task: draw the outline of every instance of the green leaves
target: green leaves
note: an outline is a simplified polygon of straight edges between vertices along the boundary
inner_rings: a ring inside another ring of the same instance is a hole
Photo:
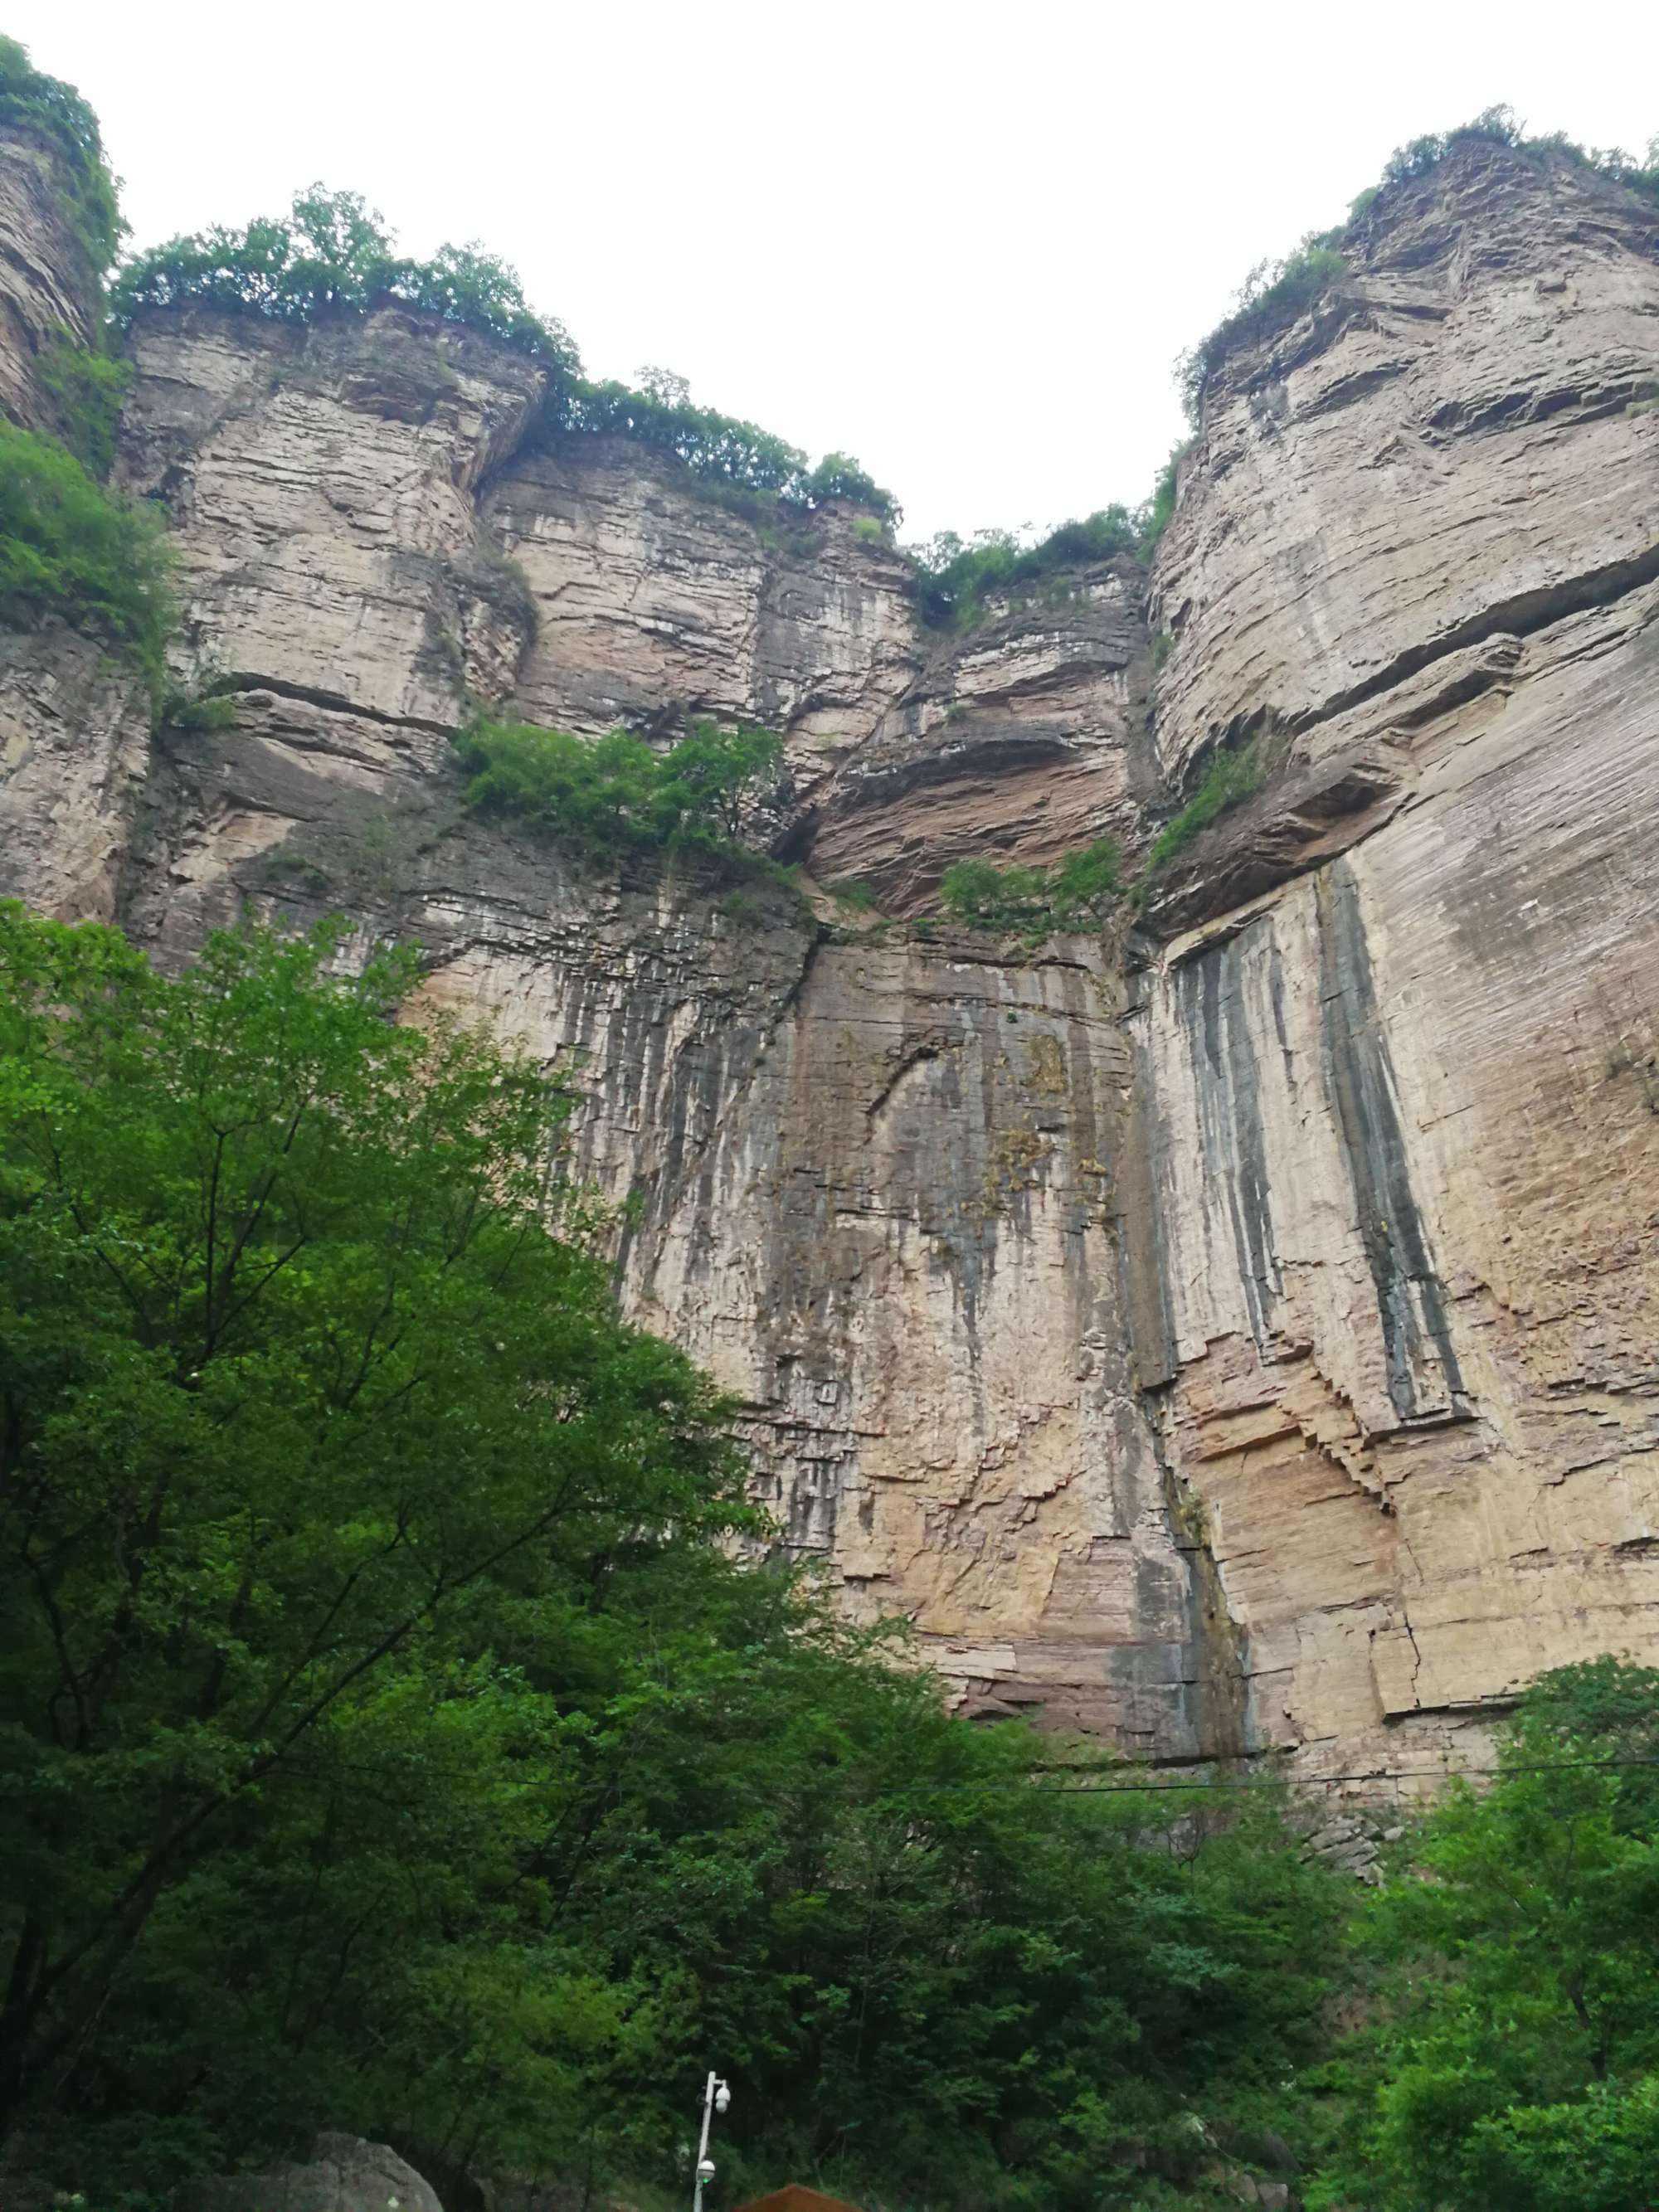
[[[1363,2087],[1348,2148],[1331,2185],[1364,2201],[1409,2212],[1426,2202],[1466,2212],[1647,2212],[1659,2139],[1659,1822],[1651,1764],[1659,1732],[1659,1673],[1606,1659],[1544,1677],[1502,1742],[1496,1780],[1482,1792],[1456,1784],[1409,1844],[1409,1862],[1370,1914],[1365,1947],[1384,1971],[1376,2022],[1357,2048]]]
[[[1120,857],[1115,841],[1104,837],[1069,854],[1052,867],[1013,865],[1005,869],[979,860],[953,863],[940,879],[941,897],[946,914],[970,927],[1036,939],[1054,931],[1097,927],[1122,893]]]
[[[1165,866],[1197,838],[1200,832],[1261,789],[1267,779],[1267,766],[1255,743],[1238,751],[1219,751],[1211,759],[1192,798],[1166,824],[1152,844],[1147,859],[1148,872],[1154,872]]]
[[[1034,545],[1023,546],[1015,532],[995,530],[980,531],[967,543],[954,532],[941,533],[926,545],[909,549],[918,573],[918,603],[922,622],[935,629],[970,630],[985,618],[988,600],[994,595],[1024,599],[1043,589],[1064,591],[1064,573],[1080,565],[1141,551],[1145,517],[1117,503],[1082,519],[1064,523]]]
[[[623,1326],[560,1162],[566,1098],[538,1070],[460,1026],[404,1022],[416,963],[393,953],[348,973],[342,935],[224,934],[179,979],[160,977],[112,931],[42,922],[0,907],[0,2103],[53,2175],[105,2197],[299,2150],[322,2124],[392,2136],[439,2167],[675,2184],[675,2155],[711,2051],[740,2086],[720,2156],[732,2195],[792,2167],[927,2202],[1085,2209],[1144,2202],[1147,2166],[1188,2179],[1208,2155],[1192,2113],[1247,2116],[1312,2047],[1339,1905],[1335,1878],[1300,1864],[1265,1802],[1216,1827],[1165,1798],[1073,1786],[1116,1769],[1091,1750],[954,1718],[898,1631],[848,1626],[799,1573],[737,1562],[728,1546],[763,1535],[714,1389],[672,1348]],[[720,809],[772,743],[700,732],[666,757],[673,811]]]
[[[621,435],[673,455],[698,479],[716,492],[732,495],[739,504],[776,501],[789,507],[811,510],[838,500],[854,503],[890,524],[899,520],[898,506],[849,455],[832,453],[811,469],[804,453],[757,426],[691,403],[684,380],[660,370],[646,370],[638,388],[614,380],[595,384],[573,378],[558,394],[553,420],[562,433],[580,435]]]
[[[135,660],[158,698],[164,681],[163,653],[174,617],[169,558],[159,511],[122,500],[103,489],[74,456],[54,441],[0,422],[0,621],[21,626],[55,615],[105,637]]]
[[[0,127],[37,134],[50,144],[60,160],[65,213],[86,259],[88,276],[95,281],[112,261],[124,225],[118,215],[115,187],[104,152],[96,116],[74,88],[33,68],[23,46],[9,37],[0,37]]]
[[[4,1606],[3,1855],[33,1873],[31,1908],[48,1945],[24,1973],[5,2059],[14,2101],[102,2008],[155,1911],[242,1836],[259,1849],[262,1814],[397,1712],[470,1723],[468,1754],[491,1772],[490,1732],[551,1721],[488,1656],[530,1606],[557,1615],[617,1548],[706,1543],[745,1523],[718,1400],[678,1355],[617,1323],[599,1257],[546,1227],[563,1100],[538,1072],[460,1028],[406,1029],[386,1019],[413,976],[406,958],[378,957],[356,978],[332,975],[335,939],[222,936],[180,982],[158,979],[110,933],[35,922],[9,907],[0,913],[0,1605]]]
[[[454,741],[461,765],[468,774],[467,800],[478,811],[519,818],[603,854],[630,847],[732,846],[750,805],[775,779],[781,754],[781,742],[769,732],[749,727],[726,730],[705,720],[665,753],[655,750],[641,738],[620,729],[594,741],[531,726],[494,723],[480,718]]]
[[[145,308],[170,308],[191,302],[287,321],[307,322],[325,311],[365,309],[382,296],[434,311],[446,320],[475,328],[544,362],[562,380],[580,375],[580,356],[562,325],[531,313],[514,270],[476,245],[446,246],[428,263],[398,257],[392,235],[360,194],[313,185],[295,197],[287,217],[256,219],[240,231],[220,227],[175,239],[125,262],[111,292],[112,314],[122,329]]]

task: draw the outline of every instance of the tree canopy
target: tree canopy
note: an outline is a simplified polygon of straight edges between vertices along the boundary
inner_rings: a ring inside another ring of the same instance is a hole
[[[742,2085],[723,2160],[726,2196],[791,2167],[942,2203],[1157,2204],[1205,2161],[1207,2126],[1257,2126],[1279,2076],[1312,2053],[1340,1886],[1287,1849],[1267,1796],[1212,1824],[1130,1787],[1092,1796],[1077,1780],[1124,1774],[1097,1753],[955,1718],[890,1632],[841,1626],[798,1573],[731,1558],[732,1538],[762,1539],[721,1400],[682,1357],[617,1319],[591,1209],[560,1164],[566,1098],[542,1071],[463,1027],[404,1022],[415,963],[387,953],[349,973],[341,936],[221,935],[184,975],[163,979],[110,930],[35,921],[14,906],[0,921],[0,2108],[40,2171],[137,2208],[191,2173],[300,2152],[319,2124],[390,2136],[436,2170],[668,2181],[710,2051]]]
[[[1360,2202],[1382,2212],[1650,2212],[1659,2160],[1659,1672],[1606,1658],[1547,1675],[1528,1695],[1502,1742],[1495,1778],[1484,1790],[1458,1781],[1403,1850],[1401,1870],[1362,1923],[1361,1959],[1376,1981],[1370,2020],[1326,2078],[1350,2099],[1346,2148],[1331,2159],[1316,2202],[1331,2206]]]
[[[424,263],[397,255],[392,234],[361,194],[313,185],[296,195],[286,216],[255,219],[241,229],[220,226],[177,237],[125,262],[112,289],[112,313],[123,328],[142,310],[194,302],[283,321],[305,322],[326,311],[363,310],[382,298],[434,311],[448,322],[465,325],[544,361],[560,375],[577,376],[580,360],[563,326],[530,310],[516,271],[476,244],[445,246]]]

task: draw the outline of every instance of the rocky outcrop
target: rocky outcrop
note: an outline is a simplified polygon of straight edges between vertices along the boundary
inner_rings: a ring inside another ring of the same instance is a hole
[[[1148,660],[1145,572],[1130,558],[1066,577],[1050,593],[994,605],[984,625],[938,644],[895,709],[844,766],[800,834],[821,876],[861,883],[888,914],[908,915],[929,910],[941,875],[952,862],[969,855],[1041,865],[1108,834],[1131,854],[1140,845],[1146,806],[1158,789],[1146,718]]]
[[[181,2212],[443,2212],[438,2196],[422,2177],[387,2146],[337,2132],[324,2132],[315,2139],[311,2160],[283,2165],[263,2173],[209,2178],[189,2184],[180,2194]]]
[[[363,320],[348,317],[307,330],[218,313],[144,318],[133,334],[134,386],[125,418],[119,479],[126,489],[164,500],[176,526],[187,649],[199,674],[271,685],[393,722],[453,727],[469,696],[495,702],[510,694],[533,625],[520,585],[478,538],[473,495],[483,476],[517,444],[543,394],[543,373],[517,355],[456,327],[387,307]]]
[[[1256,1737],[1342,1764],[1361,1747],[1398,1763],[1510,1697],[1541,1668],[1609,1650],[1652,1651],[1659,1614],[1659,1085],[1654,1082],[1659,909],[1651,795],[1659,770],[1659,272],[1652,211],[1585,170],[1474,149],[1377,204],[1353,281],[1315,316],[1231,366],[1210,409],[1157,577],[1155,617],[1178,641],[1160,688],[1157,744],[1171,774],[1217,738],[1266,728],[1283,764],[1254,805],[1213,832],[1152,909],[1181,932],[1148,962],[1130,1021],[1141,1064],[1165,1357],[1143,1344],[1147,1376],[1159,1378],[1177,1478],[1194,1498],[1245,1650]]]
[[[738,1395],[782,1543],[824,1559],[855,1612],[905,1609],[974,1711],[1042,1710],[1167,1759],[1287,1748],[1310,1771],[1432,1771],[1542,1666],[1659,1644],[1659,870],[1650,823],[1659,736],[1659,277],[1650,213],[1590,173],[1477,148],[1378,200],[1346,285],[1220,374],[1155,574],[1108,562],[943,639],[919,627],[906,569],[870,517],[744,508],[631,445],[551,433],[537,367],[402,307],[302,329],[197,312],[145,319],[118,470],[173,514],[187,615],[183,673],[229,686],[234,727],[155,732],[95,649],[62,629],[4,641],[5,884],[56,912],[111,915],[170,962],[243,908],[422,942],[426,1004],[484,1013],[579,1086],[581,1167],[619,1205],[619,1275],[632,1312],[686,1346]],[[700,714],[776,727],[787,770],[764,833],[821,884],[862,883],[884,912],[869,924],[688,862],[605,867],[466,815],[448,739],[472,703],[590,733],[623,722],[664,738]],[[927,921],[941,869],[963,854],[1043,861],[1109,830],[1133,852],[1214,747],[1257,737],[1265,787],[1155,879],[1134,929],[1021,949]]]
[[[1379,198],[1350,257],[1353,271],[1309,316],[1225,365],[1206,398],[1202,434],[1184,465],[1184,493],[1159,552],[1153,621],[1173,641],[1158,686],[1158,752],[1172,779],[1218,737],[1261,726],[1296,734],[1298,760],[1333,760],[1385,718],[1352,714],[1395,692],[1409,727],[1449,693],[1486,688],[1491,646],[1611,599],[1658,572],[1652,494],[1659,464],[1659,383],[1653,320],[1659,309],[1659,209],[1569,160],[1475,143]]]
[[[27,428],[58,430],[56,400],[40,376],[42,360],[60,344],[85,345],[92,338],[97,287],[70,219],[70,198],[61,155],[50,140],[27,131],[0,131],[0,414]]]
[[[93,641],[58,623],[29,634],[0,629],[0,893],[21,896],[38,910],[66,919],[113,920],[149,758],[149,702],[143,683]]]

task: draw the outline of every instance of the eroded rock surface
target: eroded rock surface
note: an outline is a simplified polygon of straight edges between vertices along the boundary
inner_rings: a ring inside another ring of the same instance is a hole
[[[1351,284],[1220,377],[1152,585],[1130,562],[1091,567],[949,639],[920,629],[904,567],[870,521],[838,508],[781,521],[708,497],[664,458],[548,432],[539,369],[489,343],[398,308],[303,331],[200,313],[144,319],[118,466],[173,514],[189,612],[183,672],[233,686],[233,729],[155,732],[108,657],[61,628],[3,641],[4,883],[53,912],[112,915],[169,962],[246,906],[298,922],[331,910],[426,947],[425,1004],[483,1012],[580,1085],[581,1165],[617,1201],[625,1298],[738,1392],[783,1542],[824,1559],[857,1612],[904,1608],[975,1711],[1041,1709],[1166,1759],[1284,1748],[1322,1772],[1433,1769],[1541,1668],[1600,1650],[1659,1649],[1659,272],[1650,213],[1587,174],[1477,149],[1378,201]],[[449,739],[471,702],[592,733],[623,722],[663,738],[702,713],[778,728],[787,770],[767,833],[819,882],[861,881],[896,922],[826,924],[783,890],[644,857],[610,868],[466,814]],[[1208,748],[1258,732],[1269,781],[1157,881],[1136,930],[1024,949],[918,924],[951,859],[1047,860],[1109,830],[1133,853]]]
[[[96,289],[85,256],[68,219],[69,198],[62,158],[50,141],[30,131],[0,131],[0,414],[30,429],[58,429],[56,401],[41,374],[42,362],[62,342],[85,345],[92,333]]]
[[[1577,168],[1475,149],[1380,204],[1356,280],[1310,321],[1230,367],[1187,477],[1155,596],[1178,641],[1160,691],[1158,745],[1172,771],[1220,734],[1261,726],[1284,740],[1283,763],[1258,800],[1203,840],[1151,909],[1178,934],[1144,974],[1135,1013],[1164,1316],[1171,1459],[1205,1528],[1248,1658],[1253,1728],[1326,1764],[1430,1757],[1468,1717],[1490,1714],[1543,1668],[1609,1650],[1652,1654],[1659,1622],[1659,871],[1651,823],[1659,753],[1659,273],[1651,210]]]
[[[0,629],[0,895],[22,898],[37,910],[65,919],[113,920],[149,760],[149,701],[143,681],[95,642],[58,623],[29,634]]]

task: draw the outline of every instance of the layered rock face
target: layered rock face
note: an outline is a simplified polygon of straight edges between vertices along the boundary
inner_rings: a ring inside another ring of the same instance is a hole
[[[1659,669],[1659,274],[1651,222],[1616,187],[1498,153],[1464,155],[1380,201],[1354,277],[1311,318],[1226,368],[1153,574],[1109,562],[950,639],[918,627],[903,562],[848,510],[757,519],[626,442],[550,436],[538,369],[484,340],[398,309],[301,331],[197,312],[151,317],[137,331],[119,474],[167,502],[178,537],[191,670],[234,685],[234,731],[149,730],[147,706],[72,632],[3,640],[3,884],[58,912],[111,915],[171,961],[246,904],[295,921],[333,909],[427,948],[426,1004],[485,1013],[580,1086],[582,1165],[623,1206],[618,1261],[629,1304],[739,1393],[782,1541],[823,1558],[854,1610],[906,1609],[975,1711],[1036,1708],[1168,1759],[1287,1747],[1311,1771],[1431,1769],[1542,1666],[1658,1643],[1659,869],[1651,829]],[[868,927],[644,860],[610,871],[465,815],[448,741],[471,700],[562,728],[669,732],[696,714],[765,722],[786,744],[775,843],[823,882],[860,880],[899,923]],[[1129,848],[1209,747],[1256,729],[1272,748],[1267,788],[1158,880],[1138,929],[1026,950],[921,924],[943,867],[965,853],[1040,860],[1111,830]]]
[[[30,428],[56,428],[55,402],[41,373],[44,360],[62,343],[84,346],[92,334],[96,288],[69,218],[70,196],[60,156],[52,142],[27,131],[0,131],[0,414]]]
[[[1174,632],[1156,734],[1171,773],[1218,735],[1254,726],[1277,735],[1285,765],[1257,803],[1200,849],[1164,909],[1188,927],[1147,963],[1130,1023],[1141,1066],[1167,1356],[1142,1371],[1167,1378],[1171,1437],[1248,1655],[1253,1722],[1263,1741],[1347,1745],[1432,1739],[1564,1660],[1653,1647],[1659,1586],[1659,861],[1652,830],[1659,732],[1659,262],[1653,214],[1577,167],[1470,150],[1380,204],[1356,276],[1313,317],[1227,371],[1158,565],[1154,618]]]

